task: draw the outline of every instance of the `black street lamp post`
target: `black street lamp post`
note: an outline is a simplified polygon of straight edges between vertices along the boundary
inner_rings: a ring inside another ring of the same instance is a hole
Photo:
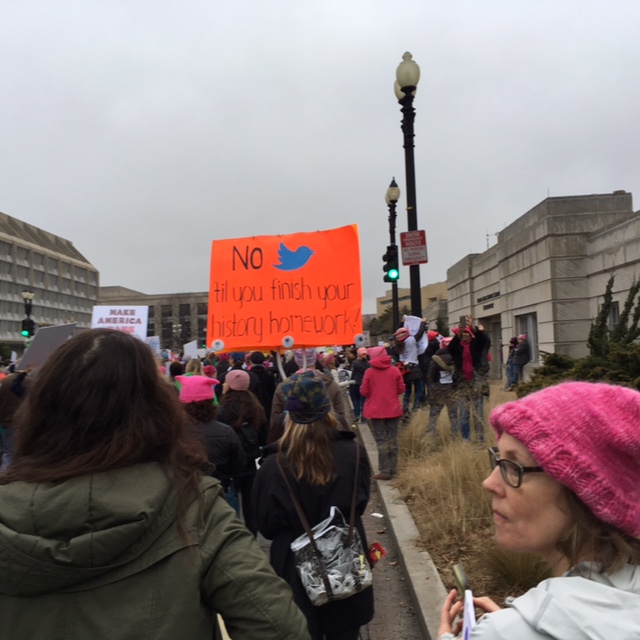
[[[386,192],[385,197],[389,212],[388,220],[389,224],[390,245],[396,245],[396,205],[400,195],[400,190],[394,177]],[[393,332],[399,327],[399,311],[398,288],[397,280],[392,283],[392,312]]]
[[[182,346],[181,344],[182,340],[182,331],[183,329],[182,324],[172,324],[172,332],[174,340],[174,347],[176,351],[180,350]]]
[[[402,108],[403,117],[401,126],[404,136],[406,189],[408,231],[418,231],[417,216],[414,149],[414,129],[415,111],[413,107],[413,102],[420,75],[420,69],[410,53],[406,52],[396,71],[395,94]],[[410,265],[410,272],[411,312],[413,316],[422,317],[420,276],[419,265]]]
[[[25,345],[29,344],[28,340],[34,336],[36,326],[34,320],[30,317],[33,309],[33,301],[35,294],[29,290],[25,290],[21,292],[21,294],[23,300],[25,317],[22,321],[21,326],[21,336],[26,338]]]
[[[36,295],[32,292],[25,290],[21,294],[24,304],[24,310],[26,318],[30,318],[32,312],[33,304],[33,300]]]

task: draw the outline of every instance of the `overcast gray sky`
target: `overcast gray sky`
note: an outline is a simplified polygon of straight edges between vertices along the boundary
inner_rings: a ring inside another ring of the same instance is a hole
[[[399,106],[393,92],[395,70],[406,50],[411,51],[422,72],[416,100],[416,160],[418,224],[427,231],[429,263],[421,268],[422,284],[446,279],[446,269],[469,253],[484,251],[496,233],[546,197],[610,192],[620,188],[640,194],[637,160],[640,131],[640,2],[636,0],[240,0],[43,0],[4,0],[0,5],[0,211],[67,238],[100,271],[101,285],[121,285],[148,293],[207,291],[211,240],[262,234],[281,234],[359,224],[365,313],[375,311],[375,297],[384,294],[382,258],[389,236],[384,192],[394,175],[403,191],[398,209],[398,232],[406,230],[404,164]],[[402,269],[400,284],[408,287],[408,269]]]

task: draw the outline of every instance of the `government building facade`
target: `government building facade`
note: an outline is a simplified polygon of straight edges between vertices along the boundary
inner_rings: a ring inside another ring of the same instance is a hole
[[[24,294],[33,294],[31,315],[37,326],[57,325],[72,322],[83,328],[90,328],[92,309],[98,300],[99,275],[97,270],[74,246],[72,242],[0,212],[0,343],[21,354],[25,342],[21,335],[21,323],[25,316]]]

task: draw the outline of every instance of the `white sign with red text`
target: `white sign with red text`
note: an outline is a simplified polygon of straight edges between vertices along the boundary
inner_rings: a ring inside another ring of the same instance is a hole
[[[402,263],[405,266],[410,266],[428,263],[426,239],[426,234],[424,230],[417,230],[404,232],[400,234],[401,245]]]
[[[147,337],[148,306],[94,306],[93,308],[91,328],[104,328],[117,330],[132,334],[145,341]]]

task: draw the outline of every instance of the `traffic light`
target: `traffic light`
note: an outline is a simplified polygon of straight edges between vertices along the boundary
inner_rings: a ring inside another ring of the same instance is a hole
[[[385,272],[384,278],[384,282],[391,283],[396,283],[399,278],[398,251],[398,246],[394,244],[389,246],[388,244],[387,251],[383,256],[384,263],[383,268]]]
[[[35,323],[33,319],[29,318],[24,318],[21,323],[21,336],[26,338],[34,336],[35,331]]]

